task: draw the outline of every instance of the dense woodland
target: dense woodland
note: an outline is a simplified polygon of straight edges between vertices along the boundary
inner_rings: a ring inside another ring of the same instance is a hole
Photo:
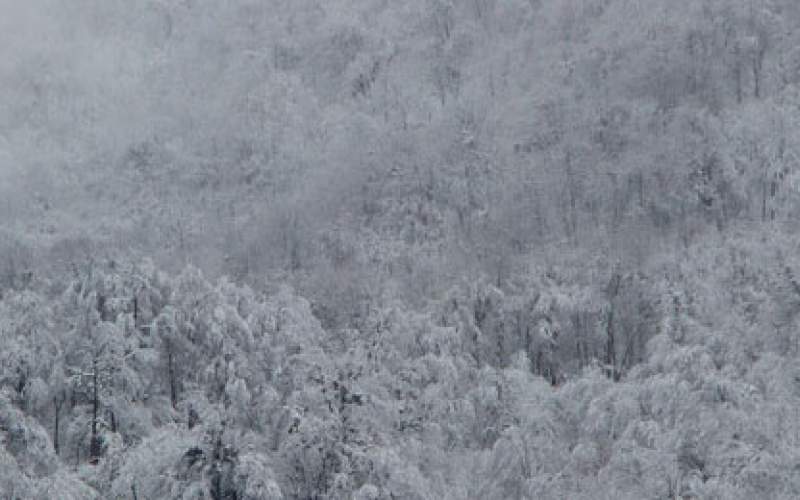
[[[800,499],[800,4],[795,0],[403,0],[0,0],[0,499],[424,500],[487,499]]]

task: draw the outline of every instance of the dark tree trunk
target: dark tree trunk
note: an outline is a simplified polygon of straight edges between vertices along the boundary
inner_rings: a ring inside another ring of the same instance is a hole
[[[766,171],[762,177],[762,201],[761,214],[762,222],[765,222],[767,218],[767,186]]]
[[[737,104],[741,104],[743,99],[742,82],[742,66],[739,46],[737,41],[734,47],[734,59],[735,57],[734,73],[735,87]]]
[[[90,456],[91,462],[95,464],[101,453],[101,445],[97,430],[98,430],[99,393],[98,390],[98,365],[96,357],[92,362],[93,367],[92,376],[92,418],[91,431]]]
[[[170,389],[170,399],[173,409],[176,409],[177,405],[177,391],[176,376],[174,366],[174,357],[170,345],[168,355],[168,373]]]
[[[615,342],[614,319],[614,313],[613,306],[610,306],[607,316],[607,335],[605,351],[605,358],[604,360],[606,367],[607,376],[616,379],[616,351]]]
[[[134,327],[137,331],[139,327],[139,316],[138,297],[134,294],[133,301],[133,309]]]
[[[754,97],[758,99],[761,97],[761,87],[760,83],[761,75],[761,70],[763,59],[763,53],[759,51],[759,53],[753,60],[752,71],[753,69],[754,91]]]
[[[614,274],[611,279],[608,290],[608,299],[609,303],[606,321],[606,334],[607,334],[604,360],[606,367],[607,376],[615,380],[619,380],[619,373],[617,368],[616,351],[616,338],[614,324],[614,300],[618,294],[621,281],[621,276],[618,274]]]
[[[63,403],[63,399],[57,396],[53,398],[53,400],[55,413],[54,418],[53,441],[55,454],[58,455],[60,446],[59,438],[60,418],[60,410]]]

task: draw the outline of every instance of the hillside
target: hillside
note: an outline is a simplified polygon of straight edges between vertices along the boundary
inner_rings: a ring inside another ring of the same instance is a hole
[[[282,0],[0,1],[0,288],[0,498],[415,499],[800,498],[800,285],[797,281],[800,209],[800,7],[792,0],[408,0]]]

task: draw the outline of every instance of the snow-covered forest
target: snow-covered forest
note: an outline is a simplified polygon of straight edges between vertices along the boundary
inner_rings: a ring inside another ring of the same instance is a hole
[[[558,500],[800,499],[800,1],[781,0],[0,0],[0,499],[417,500],[549,499]]]

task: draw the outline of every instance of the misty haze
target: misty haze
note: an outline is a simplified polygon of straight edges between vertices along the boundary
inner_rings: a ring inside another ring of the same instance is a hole
[[[0,500],[800,500],[800,0],[0,0]]]

